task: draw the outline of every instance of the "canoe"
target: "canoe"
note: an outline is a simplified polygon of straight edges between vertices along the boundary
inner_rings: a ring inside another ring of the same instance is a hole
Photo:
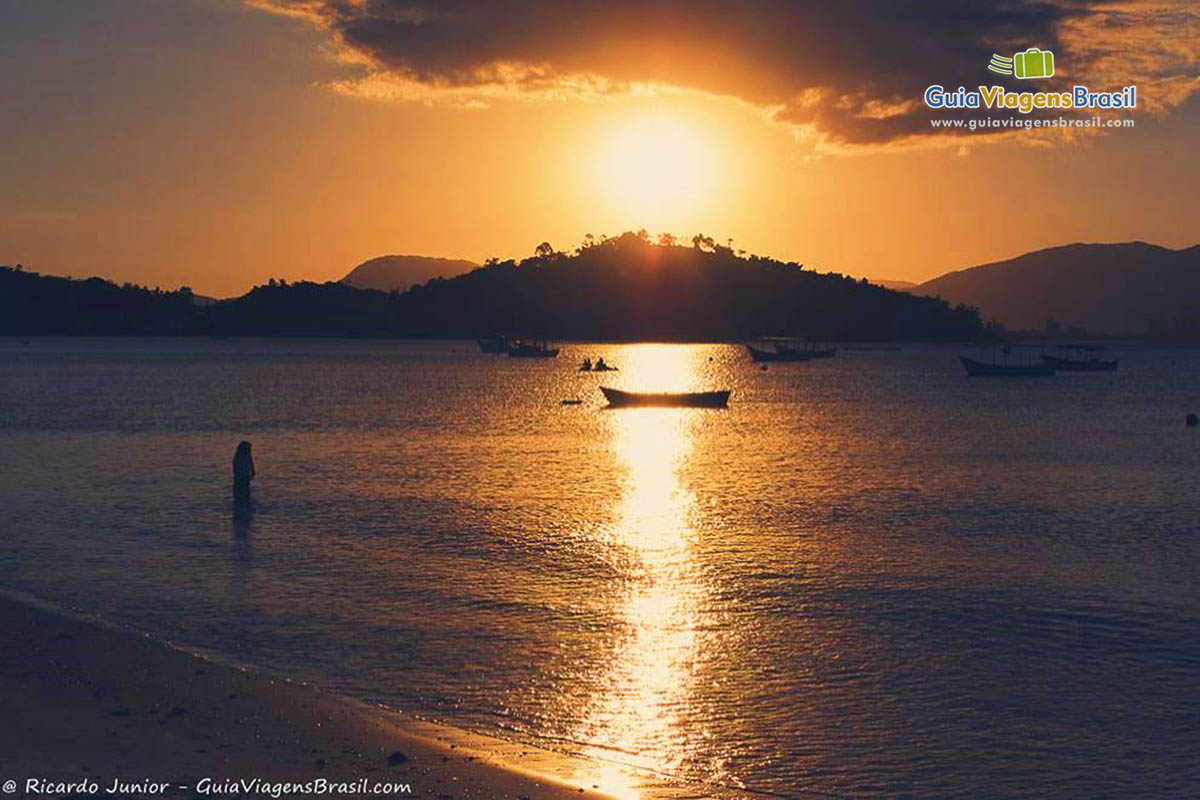
[[[1092,357],[1085,359],[1076,359],[1045,355],[1041,356],[1043,362],[1057,370],[1070,371],[1116,371],[1118,364],[1118,359],[1103,359]]]
[[[599,387],[611,407],[687,407],[722,408],[727,406],[730,394],[729,390],[687,393],[631,393],[605,387]]]
[[[969,376],[976,377],[1037,377],[1054,376],[1055,368],[1048,364],[1043,363],[1027,364],[1001,364],[978,361],[964,356],[959,357]]]

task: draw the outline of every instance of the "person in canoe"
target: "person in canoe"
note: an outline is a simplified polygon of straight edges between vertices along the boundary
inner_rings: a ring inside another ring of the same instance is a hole
[[[594,368],[597,371],[610,371],[616,368],[612,367],[605,363],[603,357],[599,357]]]
[[[590,358],[586,357],[585,358],[580,368],[580,371],[590,371],[593,369],[592,364]]]

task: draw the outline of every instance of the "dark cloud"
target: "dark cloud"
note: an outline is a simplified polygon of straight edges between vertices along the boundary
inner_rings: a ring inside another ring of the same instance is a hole
[[[993,52],[1007,54],[1031,46],[1054,49],[1059,65],[1072,65],[1074,74],[1113,55],[1085,38],[1093,17],[1100,27],[1136,23],[1136,4],[1124,3],[1118,19],[1095,4],[1032,1],[903,0],[872,3],[831,0],[749,0],[572,0],[520,2],[513,0],[247,0],[257,6],[304,17],[329,30],[346,58],[361,62],[369,74],[349,88],[427,99],[442,95],[464,99],[499,94],[542,94],[622,91],[636,85],[653,84],[733,96],[770,110],[778,119],[810,130],[832,144],[871,145],[931,134],[930,111],[919,102],[925,87],[934,82],[953,87],[997,82],[985,68]]]

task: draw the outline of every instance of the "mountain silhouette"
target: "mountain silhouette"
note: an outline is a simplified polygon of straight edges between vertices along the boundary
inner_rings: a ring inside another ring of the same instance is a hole
[[[362,262],[340,281],[345,284],[359,289],[373,289],[383,291],[406,290],[417,284],[422,284],[436,277],[450,277],[470,271],[479,266],[471,261],[412,255],[386,255]]]
[[[1075,328],[1102,334],[1194,338],[1200,333],[1200,245],[1176,250],[1138,241],[1118,244],[1072,244],[1031,252],[1015,258],[952,272],[919,285],[914,292],[976,307],[985,319],[994,320],[1011,329],[1065,331]]]

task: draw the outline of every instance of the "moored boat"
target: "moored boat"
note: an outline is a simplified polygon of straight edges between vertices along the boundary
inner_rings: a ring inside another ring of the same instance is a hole
[[[776,343],[769,350],[765,347],[756,347],[749,344],[745,345],[753,362],[801,362],[809,360],[810,356],[802,351]]]
[[[809,343],[800,347],[796,347],[789,345],[780,344],[776,345],[777,350],[781,351],[798,353],[809,359],[820,358],[831,358],[835,356],[837,352],[837,346],[823,348],[818,346],[814,343]]]
[[[753,346],[747,342],[746,346],[753,361],[758,362],[803,362],[811,359],[830,358],[835,357],[837,350],[836,346],[820,347],[816,342],[795,337],[771,336],[758,338]]]
[[[504,354],[508,352],[509,348],[509,343],[505,337],[499,336],[494,337],[476,339],[477,344],[481,352],[487,354]]]
[[[518,340],[509,346],[507,352],[510,357],[519,358],[556,358],[559,353],[559,348],[550,348],[548,342],[535,340],[527,342]]]
[[[1107,360],[1095,358],[1080,360],[1048,355],[1043,355],[1042,358],[1045,363],[1057,370],[1068,371],[1115,371],[1118,366],[1118,359]]]
[[[812,358],[831,358],[837,355],[837,347],[830,347],[828,348],[814,348],[807,351],[811,359]]]
[[[627,392],[606,387],[599,387],[611,407],[687,407],[722,408],[727,406],[730,394],[729,390],[683,393],[641,393]]]
[[[981,361],[963,356],[959,357],[969,376],[974,377],[1034,377],[1053,376],[1056,372],[1054,367],[1045,363],[1009,364]]]
[[[1102,354],[1110,353],[1106,347],[1098,345],[1077,345],[1073,346],[1061,345],[1056,348],[1060,353],[1056,355],[1042,354],[1042,361],[1058,370],[1069,371],[1115,371],[1118,366],[1118,358],[1103,358]]]

